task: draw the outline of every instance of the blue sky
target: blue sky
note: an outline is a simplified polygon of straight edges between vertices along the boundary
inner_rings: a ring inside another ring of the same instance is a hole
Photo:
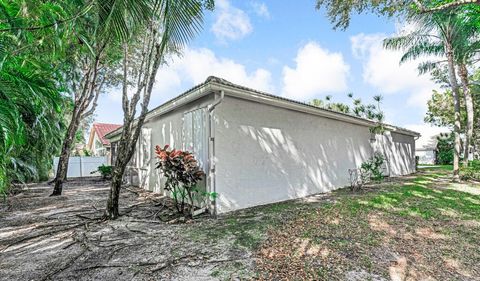
[[[348,30],[334,30],[322,10],[315,10],[315,0],[301,0],[297,1],[283,0],[260,1],[254,0],[217,0],[215,12],[207,12],[203,32],[184,49],[183,56],[170,58],[169,65],[162,68],[158,75],[150,106],[152,108],[192,87],[202,82],[210,75],[215,75],[240,84],[278,95],[304,101],[332,95],[334,101],[348,101],[346,95],[350,92],[366,101],[371,101],[373,95],[380,94],[384,96],[383,108],[386,114],[387,122],[419,131],[427,136],[440,130],[423,124],[427,101],[432,89],[436,87],[427,76],[418,76],[416,68],[417,62],[410,62],[400,66],[398,62],[401,53],[382,49],[381,43],[384,38],[394,34],[405,26],[397,20],[370,14],[354,16]],[[111,89],[101,97],[95,118],[97,122],[122,123],[121,95],[117,89]]]

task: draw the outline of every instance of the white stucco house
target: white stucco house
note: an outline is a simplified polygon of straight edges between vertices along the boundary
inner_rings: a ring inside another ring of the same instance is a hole
[[[392,176],[405,175],[415,172],[415,140],[420,134],[410,130],[388,125],[388,131],[382,135],[371,134],[369,129],[376,124],[369,120],[316,107],[303,103],[247,88],[216,77],[209,77],[205,82],[150,111],[147,116],[132,164],[138,175],[138,185],[156,192],[163,192],[163,180],[155,165],[154,146],[168,144],[175,148],[193,151],[206,174],[205,185],[206,190],[219,193],[213,211],[219,214],[239,209],[297,198],[333,190],[350,185],[348,169],[357,168],[375,152],[383,154],[387,160],[388,174]],[[120,128],[107,135],[112,144],[112,157],[115,157],[115,146],[122,132]]]
[[[418,164],[423,165],[431,165],[436,164],[437,160],[437,148],[438,138],[450,134],[447,132],[443,133],[428,135],[424,135],[416,141],[416,149],[415,154],[418,159]]]
[[[422,147],[416,149],[415,153],[418,158],[418,163],[421,165],[432,165],[436,163],[436,148],[432,147]]]

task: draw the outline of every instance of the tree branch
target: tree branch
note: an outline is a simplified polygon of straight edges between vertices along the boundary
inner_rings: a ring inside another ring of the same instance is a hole
[[[81,117],[82,120],[91,115],[94,113],[96,108],[98,104],[98,99],[102,90],[105,80],[106,80],[105,75],[103,75],[100,84],[96,87],[95,96],[92,103],[91,108],[82,114]]]
[[[129,113],[129,109],[128,90],[128,83],[127,79],[128,71],[128,47],[127,43],[124,43],[124,51],[123,66],[123,70],[122,99],[122,104],[123,110],[125,114]]]
[[[480,0],[459,0],[448,3],[443,4],[432,8],[425,8],[425,6],[418,0],[413,0],[413,1],[418,7],[421,13],[429,13],[448,9],[468,4],[475,4],[479,5],[480,4]]]
[[[92,8],[95,1],[91,1],[84,9],[79,11],[78,13],[71,17],[66,19],[55,21],[51,23],[40,26],[26,27],[14,27],[10,28],[0,29],[0,32],[5,32],[19,30],[23,30],[32,31],[49,28],[63,24],[70,21],[75,20],[80,17],[86,14]]]
[[[89,84],[84,86],[88,89],[87,90],[81,98],[81,102],[80,106],[81,113],[83,113],[89,105],[92,99],[94,98],[97,79],[100,61],[100,55],[97,55],[93,63],[92,68],[93,72],[92,78],[89,82]]]

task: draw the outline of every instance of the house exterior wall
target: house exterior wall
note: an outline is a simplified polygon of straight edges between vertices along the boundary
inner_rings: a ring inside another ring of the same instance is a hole
[[[422,150],[418,150],[414,153],[419,157],[419,164],[435,164],[436,156],[435,150],[433,149],[424,149]]]
[[[349,169],[357,168],[377,150],[386,154],[391,167],[391,175],[401,175],[411,173],[415,171],[414,150],[414,137],[390,132],[384,136],[377,136],[374,142],[368,127],[281,108],[237,98],[226,96],[224,100],[215,110],[215,139],[216,191],[219,195],[217,203],[217,212],[222,213],[248,207],[303,197],[309,195],[328,191],[349,185]]]
[[[372,143],[374,151],[381,153],[386,159],[388,175],[395,176],[405,175],[413,173],[416,169],[415,160],[415,138],[412,136],[402,134],[395,132],[387,131],[382,135],[376,135],[376,141]]]
[[[91,150],[92,150],[94,156],[104,156],[99,154],[101,153],[99,152],[103,151],[104,147],[96,132],[94,132],[93,140],[92,142],[92,146]]]
[[[133,182],[146,189],[156,192],[164,193],[164,180],[156,166],[156,161],[154,152],[156,144],[163,147],[167,143],[172,148],[183,149],[183,113],[208,106],[213,100],[213,95],[208,95],[174,110],[160,116],[148,120],[143,126],[132,161],[132,165],[136,171],[137,177],[137,182]]]

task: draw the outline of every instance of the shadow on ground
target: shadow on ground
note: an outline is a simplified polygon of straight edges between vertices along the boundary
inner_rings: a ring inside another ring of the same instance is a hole
[[[199,219],[193,224],[167,224],[175,215],[164,197],[132,187],[122,189],[121,199],[121,218],[115,221],[106,221],[102,218],[108,192],[108,183],[97,180],[80,181],[74,180],[67,183],[64,189],[64,195],[57,197],[49,197],[52,187],[45,185],[34,185],[27,188],[0,206],[3,210],[0,214],[0,279],[6,280],[189,280],[210,279],[218,267],[232,268],[230,275],[237,276],[237,268],[251,271],[253,260],[249,251],[233,246],[234,242],[231,238],[194,240],[190,238],[200,228],[209,224],[221,224],[222,220],[216,221],[207,217]]]
[[[366,187],[358,193],[346,189],[293,201],[268,205],[240,211],[215,219],[205,216],[191,223],[175,224],[166,223],[175,217],[170,201],[159,195],[133,187],[123,188],[121,198],[121,218],[115,221],[102,220],[109,184],[100,180],[71,181],[66,184],[64,195],[59,197],[48,197],[51,187],[44,184],[32,185],[0,205],[0,280],[206,280],[263,279],[372,280],[478,280],[480,217],[480,199],[478,186],[466,183],[450,184],[448,171],[428,169],[416,175],[393,179],[387,182]]]

